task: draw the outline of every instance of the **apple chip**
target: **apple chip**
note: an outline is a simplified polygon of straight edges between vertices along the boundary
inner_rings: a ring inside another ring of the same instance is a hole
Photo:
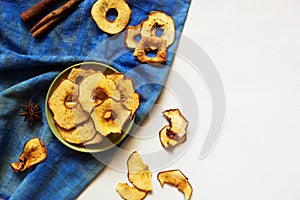
[[[119,102],[118,102],[111,98],[109,98],[99,105],[95,107],[91,114],[92,119],[93,119],[96,130],[104,136],[106,136],[112,133],[117,133],[115,134],[122,133],[125,124],[129,118],[131,112],[127,109]]]
[[[134,115],[140,104],[139,98],[140,98],[139,94],[135,92],[132,80],[128,78],[118,82],[117,87],[120,93],[121,100],[123,104],[127,109],[131,111],[131,117]]]
[[[72,69],[67,78],[68,79],[77,84],[83,79],[89,75],[93,74],[94,72],[95,74],[95,70],[91,69],[77,68],[72,68]]]
[[[167,14],[160,11],[152,11],[148,16],[148,20],[143,21],[140,33],[142,37],[149,37],[154,36],[159,37],[164,40],[166,41],[166,45],[164,46],[168,47],[174,42],[175,36],[175,27],[173,18],[168,15]],[[159,36],[158,35],[158,31],[155,29],[161,29],[162,31],[161,35]]]
[[[166,45],[166,41],[163,39],[159,37],[154,36],[146,37],[143,36],[139,42],[133,54],[140,62],[147,63],[161,63],[165,62],[167,58]],[[150,50],[157,50],[156,55],[155,57],[148,56],[147,53]]]
[[[103,31],[109,34],[115,34],[121,32],[125,27],[128,23],[130,18],[131,12],[131,10],[125,0],[97,0],[92,7],[91,11],[91,15],[93,19],[99,28]],[[117,17],[113,20],[111,20],[107,18],[107,13],[111,11],[113,11],[117,12]]]
[[[103,138],[101,134],[97,133],[96,133],[94,137],[90,140],[82,143],[84,144],[82,145],[87,146],[97,144],[98,144],[103,141]]]
[[[29,140],[25,143],[22,154],[19,157],[19,161],[12,163],[11,164],[12,169],[17,172],[22,171],[24,171],[29,168],[42,162],[46,159],[47,155],[47,150],[45,145],[43,141],[40,139],[36,137]]]
[[[106,75],[107,78],[111,80],[116,84],[114,85],[118,85],[118,83],[124,79],[124,74],[119,72],[115,72],[117,73],[114,73]]]
[[[99,73],[95,73],[88,76],[84,79],[82,81],[79,86],[79,95],[78,100],[82,107],[85,111],[90,113],[94,107],[100,104],[106,99],[110,97],[114,97],[115,99],[119,99],[120,97],[118,91],[116,90],[116,86],[112,80],[108,79],[100,72]]]
[[[129,48],[135,49],[137,47],[138,43],[135,38],[139,35],[140,35],[141,24],[136,25],[138,26],[127,26],[125,34],[125,45]]]
[[[88,121],[81,123],[83,124],[76,125],[76,127],[72,129],[66,130],[62,128],[57,127],[58,130],[60,134],[64,140],[70,143],[76,144],[80,144],[86,142],[90,140],[94,137],[96,133],[93,122],[91,119],[86,120]]]
[[[167,135],[167,133],[170,128],[167,124],[166,126],[165,126],[160,130],[159,135],[161,143],[165,149],[166,148],[173,147],[180,143],[184,142],[186,138],[186,136],[182,137],[180,140],[176,140],[171,138]]]
[[[128,170],[128,178],[131,183],[136,187],[141,190],[146,191],[151,191],[152,189],[152,184],[151,180],[152,174],[150,170],[148,169],[148,165],[144,164],[144,163],[140,154],[136,151],[134,151],[129,157],[127,162]]]
[[[157,176],[157,177],[162,187],[165,183],[171,184],[177,187],[177,189],[184,193],[185,197],[186,200],[189,200],[191,197],[193,189],[192,188],[189,182],[187,177],[179,170],[177,169],[178,170],[174,170],[159,172]]]
[[[141,200],[145,198],[147,194],[147,192],[142,190],[140,190],[135,187],[133,187],[129,185],[126,183],[118,183],[116,190],[123,199],[128,200]]]
[[[164,116],[168,119],[170,126],[170,127],[167,132],[167,135],[172,139],[179,141],[185,140],[187,128],[189,123],[184,117],[179,110],[180,109],[171,109],[163,112]]]
[[[84,111],[78,103],[77,99],[78,93],[78,88],[76,84],[71,81],[67,79],[66,79],[61,82],[53,92],[51,96],[48,101],[48,105],[53,114],[53,118],[57,125],[67,130],[70,129],[75,128],[76,125],[81,123],[85,121],[89,118],[89,114]]]

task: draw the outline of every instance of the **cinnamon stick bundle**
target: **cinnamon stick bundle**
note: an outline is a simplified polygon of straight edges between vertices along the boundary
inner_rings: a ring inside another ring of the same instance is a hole
[[[31,21],[39,16],[46,11],[50,9],[50,7],[58,1],[59,0],[43,0],[39,2],[31,7],[27,10],[20,14],[21,19],[25,22],[27,22]]]
[[[82,0],[70,0],[67,2],[59,8],[55,10],[47,15],[36,24],[30,31],[31,32],[33,37],[38,37],[43,34],[47,32],[53,28],[55,26],[79,4]]]

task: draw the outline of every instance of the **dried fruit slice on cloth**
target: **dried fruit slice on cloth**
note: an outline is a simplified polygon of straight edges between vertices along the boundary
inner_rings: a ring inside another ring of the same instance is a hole
[[[150,37],[142,37],[135,50],[133,54],[140,62],[151,63],[161,63],[165,62],[167,57],[166,46],[166,41],[163,39],[159,37],[152,36]],[[155,57],[149,56],[148,57],[147,52],[150,50],[157,50],[156,55]]]
[[[131,12],[131,10],[128,5],[124,0],[98,0],[92,7],[91,11],[91,15],[93,19],[101,30],[109,34],[115,34],[121,32],[125,27],[128,23],[130,18]],[[109,12],[113,12],[113,11],[117,13],[115,19],[111,20],[107,18],[107,13]]]
[[[152,181],[151,183],[152,174],[148,167],[143,161],[141,155],[136,151],[134,151],[129,157],[127,162],[128,172],[128,178],[131,183],[136,187],[141,190],[146,191],[151,191],[152,189]]]
[[[138,41],[135,39],[140,35],[141,25],[141,24],[136,25],[138,26],[127,26],[125,33],[125,41],[124,39],[126,47],[134,49],[138,46]]]
[[[141,200],[145,198],[147,194],[148,193],[142,190],[139,190],[139,189],[133,186],[131,186],[126,183],[118,183],[116,190],[123,199],[128,200]]]
[[[11,164],[12,169],[17,172],[20,171],[24,171],[29,168],[42,162],[46,159],[47,155],[47,151],[46,147],[44,143],[41,139],[37,138],[32,138],[25,143],[22,154],[19,157],[19,161],[12,163]]]
[[[193,189],[192,188],[189,182],[187,177],[179,170],[177,169],[178,170],[174,170],[159,172],[157,176],[157,177],[162,187],[165,183],[166,183],[174,185],[179,190],[184,193],[185,197],[186,200],[189,200],[192,194]]]
[[[175,27],[173,18],[166,14],[166,13],[159,11],[153,11],[148,15],[148,19],[143,21],[140,33],[142,37],[149,37],[154,36],[159,37],[164,40],[166,41],[166,47],[168,47],[174,42],[175,36]],[[161,33],[157,33],[160,31],[161,29]]]

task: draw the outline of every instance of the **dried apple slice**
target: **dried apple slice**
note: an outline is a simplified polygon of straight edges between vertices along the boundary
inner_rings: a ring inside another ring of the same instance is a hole
[[[57,127],[58,130],[60,134],[64,140],[70,143],[76,144],[80,144],[86,142],[90,140],[94,137],[96,133],[93,122],[91,119],[86,120],[88,121],[81,123],[83,124],[76,125],[76,127],[72,129],[66,130],[62,128]]]
[[[129,185],[126,183],[118,183],[116,190],[123,199],[128,200],[141,200],[145,198],[147,194],[147,192],[142,190],[140,190],[135,187],[133,187]]]
[[[112,80],[108,79],[100,72],[96,73],[95,73],[88,76],[84,79],[82,81],[79,85],[79,95],[78,100],[82,107],[85,111],[90,113],[92,109],[96,106],[100,104],[106,99],[110,97],[114,97],[115,99],[119,99],[120,97],[118,91],[116,90],[116,86]]]
[[[192,188],[188,180],[188,179],[180,170],[176,169],[176,170],[165,171],[161,172],[158,173],[157,177],[162,187],[165,183],[171,184],[177,187],[177,189],[184,193],[185,197],[186,200],[189,200],[191,197],[193,189]]]
[[[139,42],[133,54],[140,62],[147,63],[162,63],[166,61],[167,57],[166,45],[166,41],[163,38],[154,36],[146,37],[143,36]],[[155,57],[148,56],[147,53],[150,49],[155,50],[157,50],[156,55]]]
[[[73,68],[69,74],[67,78],[68,79],[77,84],[82,80],[89,75],[93,74],[94,72],[95,74],[95,70],[91,69],[75,68]]]
[[[136,151],[134,151],[129,157],[127,162],[128,172],[128,178],[131,183],[136,187],[141,190],[146,191],[151,191],[152,189],[152,181],[151,183],[152,174],[148,167],[143,161],[141,155]]]
[[[136,92],[135,92],[132,80],[128,78],[125,79],[120,81],[119,81],[117,85],[117,88],[120,92],[120,97],[123,104],[127,109],[131,111],[131,117],[134,116],[134,115],[136,111],[139,107],[140,103],[140,97],[138,93]]]
[[[166,148],[173,147],[185,141],[186,137],[186,136],[181,137],[181,140],[175,140],[169,137],[167,133],[170,128],[167,124],[166,126],[165,126],[160,130],[159,135],[161,143],[165,149]]]
[[[102,142],[103,140],[103,138],[101,134],[97,133],[96,133],[94,137],[90,140],[83,143],[84,146],[86,146],[98,144]]]
[[[168,119],[170,126],[170,127],[167,132],[167,134],[170,138],[175,140],[180,141],[184,140],[186,136],[187,128],[189,123],[181,113],[179,110],[180,109],[170,109],[163,112],[164,116]]]
[[[129,48],[135,49],[137,47],[138,43],[135,38],[140,34],[141,26],[141,24],[136,25],[138,26],[127,26],[125,33],[125,45]]]
[[[75,128],[76,125],[81,123],[85,121],[89,118],[89,114],[84,111],[78,103],[77,99],[78,93],[78,88],[76,84],[71,81],[67,79],[66,79],[61,82],[53,92],[48,101],[48,105],[53,114],[53,118],[57,125],[67,130],[70,129]]]
[[[22,154],[19,157],[19,161],[12,163],[11,164],[12,169],[17,172],[20,171],[24,171],[29,168],[42,162],[46,159],[47,155],[47,151],[46,147],[44,143],[41,139],[36,137],[29,140],[25,143]]]
[[[92,119],[93,119],[95,127],[96,130],[104,136],[106,136],[112,133],[117,133],[115,134],[122,133],[125,124],[129,118],[131,111],[130,111],[123,106],[120,102],[118,102],[111,98],[108,98],[98,106],[95,107],[91,114]]]
[[[103,31],[110,34],[115,34],[121,32],[125,27],[128,23],[130,18],[131,12],[131,10],[125,0],[97,0],[92,7],[91,11],[91,15],[93,19],[99,28]],[[110,20],[106,17],[107,13],[111,10],[115,10],[117,12],[117,16],[114,20]]]
[[[166,41],[166,47],[168,47],[174,42],[175,36],[175,27],[173,18],[165,13],[158,11],[153,11],[148,15],[148,19],[143,21],[140,33],[142,37],[146,37],[157,36],[156,29],[154,29],[158,27],[163,30],[163,31],[160,37],[161,38]]]
[[[124,79],[124,74],[119,72],[117,72],[115,73],[106,75],[107,78],[113,81],[114,81],[115,85],[118,85],[119,82]]]

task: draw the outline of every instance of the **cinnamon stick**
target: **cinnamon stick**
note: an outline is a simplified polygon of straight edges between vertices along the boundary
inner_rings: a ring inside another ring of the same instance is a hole
[[[63,5],[59,8],[55,10],[47,15],[36,24],[30,31],[31,32],[33,37],[37,37],[47,32],[57,25],[60,20],[61,20],[75,8],[82,0],[69,0],[68,2]]]
[[[43,13],[49,9],[52,5],[58,1],[59,0],[43,0],[39,2],[31,7],[27,10],[20,14],[21,19],[25,22],[27,22],[31,21],[42,14]]]

